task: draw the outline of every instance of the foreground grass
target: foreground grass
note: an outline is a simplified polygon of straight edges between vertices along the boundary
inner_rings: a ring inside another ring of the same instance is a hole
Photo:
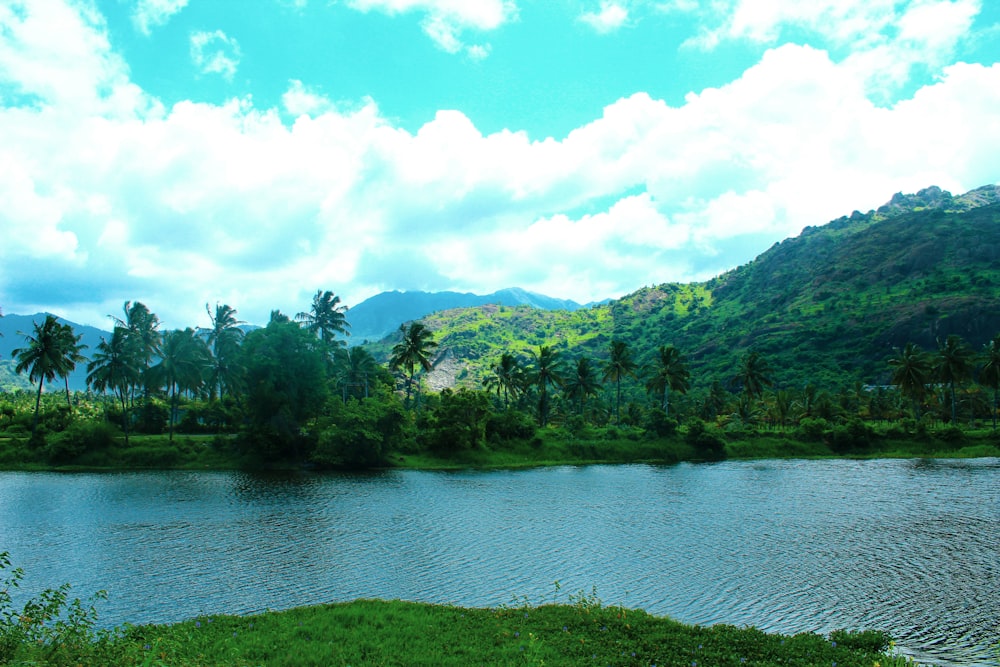
[[[580,595],[573,604],[472,609],[395,601],[366,600],[248,616],[208,616],[173,625],[131,626],[101,640],[78,645],[71,651],[53,651],[41,645],[21,647],[9,664],[124,665],[266,665],[270,666],[343,665],[509,665],[737,667],[765,665],[867,667],[908,664],[904,659],[889,655],[889,638],[880,632],[834,632],[828,639],[811,633],[788,636],[768,634],[754,628],[690,626],[635,610],[602,606],[596,598]]]

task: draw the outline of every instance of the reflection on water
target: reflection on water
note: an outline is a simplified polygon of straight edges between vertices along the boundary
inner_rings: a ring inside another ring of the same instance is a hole
[[[490,606],[526,597],[536,602],[553,599],[556,579],[568,591],[596,589],[603,601],[642,608],[690,623],[752,625],[771,631],[826,633],[839,627],[888,629],[919,660],[944,664],[994,664],[993,646],[1000,640],[1000,459],[964,461],[793,461],[731,462],[713,465],[568,467],[523,471],[445,473],[396,471],[359,475],[204,473],[54,474],[0,473],[0,547],[28,572],[25,593],[69,580],[77,596],[106,588],[110,599],[99,607],[106,623],[174,621],[202,613],[243,613],[367,597]]]

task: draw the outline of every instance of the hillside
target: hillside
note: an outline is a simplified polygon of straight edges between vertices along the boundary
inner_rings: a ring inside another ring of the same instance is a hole
[[[350,308],[348,318],[351,325],[351,344],[360,344],[366,341],[377,341],[392,333],[404,322],[418,319],[438,311],[492,304],[511,306],[523,305],[546,310],[558,309],[572,311],[582,307],[575,302],[541,295],[518,288],[509,288],[486,295],[454,292],[393,291],[380,293]]]
[[[660,285],[641,289],[614,302],[572,312],[486,306],[445,311],[423,319],[437,333],[441,354],[453,357],[450,381],[475,386],[502,351],[526,356],[540,344],[553,345],[570,358],[584,354],[603,361],[609,341],[617,337],[629,343],[641,363],[648,360],[660,344],[674,343],[687,357],[694,387],[707,387],[714,380],[728,382],[740,356],[753,347],[770,361],[778,386],[800,387],[810,382],[830,387],[844,387],[854,382],[885,383],[889,375],[886,360],[894,348],[911,341],[933,350],[937,339],[956,333],[977,350],[1000,329],[1000,187],[987,186],[957,197],[932,186],[914,195],[896,194],[885,206],[813,227],[770,248],[753,261],[704,283]],[[391,338],[373,349],[385,355]],[[437,378],[438,387],[449,384]]]
[[[0,389],[6,390],[25,389],[31,388],[26,375],[18,375],[14,373],[16,363],[12,358],[12,350],[27,346],[23,334],[32,334],[35,323],[42,323],[47,313],[38,313],[33,315],[24,315],[10,314],[0,317],[0,373]],[[71,322],[60,318],[60,323],[71,324],[76,335],[82,335],[81,342],[87,346],[83,351],[84,356],[90,357],[101,341],[102,336],[107,338],[108,332],[92,327]],[[70,390],[86,390],[86,363],[78,365],[68,378]],[[58,389],[63,389],[63,380],[58,380],[53,386]]]

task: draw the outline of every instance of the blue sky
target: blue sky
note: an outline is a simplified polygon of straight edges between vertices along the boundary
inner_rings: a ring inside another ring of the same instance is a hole
[[[937,185],[957,193],[1000,180],[1000,63],[1000,3],[973,0],[335,0],[7,0],[0,10],[0,308],[13,314],[48,310],[77,321],[104,326],[125,300],[142,300],[170,326],[205,324],[205,303],[229,302],[245,320],[264,322],[272,309],[298,313],[317,289],[333,289],[349,305],[389,289],[492,291],[513,285],[582,302],[617,296],[659,282],[702,280],[745,262],[802,228],[885,203],[893,193]]]

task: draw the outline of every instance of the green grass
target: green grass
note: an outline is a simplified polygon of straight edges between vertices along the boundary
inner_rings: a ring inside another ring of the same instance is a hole
[[[881,632],[837,632],[826,638],[810,632],[789,636],[724,625],[705,627],[687,625],[641,611],[602,605],[594,595],[579,594],[568,604],[520,605],[490,609],[475,609],[397,601],[364,600],[248,616],[206,616],[173,625],[127,626],[114,637],[82,647],[53,665],[265,665],[269,666],[396,665],[477,665],[620,666],[737,667],[766,665],[864,667],[907,664],[902,658],[889,656],[890,638]],[[10,664],[27,665],[39,656],[43,649],[25,646]]]

